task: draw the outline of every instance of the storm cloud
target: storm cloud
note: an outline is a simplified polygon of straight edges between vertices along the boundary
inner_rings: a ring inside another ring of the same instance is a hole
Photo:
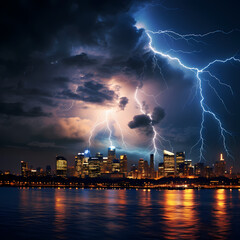
[[[188,13],[183,16],[175,11],[169,11],[153,1],[120,0],[122,1],[102,0],[36,1],[30,0],[0,1],[0,25],[1,29],[0,48],[0,115],[4,117],[0,120],[1,140],[1,150],[5,151],[11,145],[16,152],[14,158],[18,157],[18,147],[25,147],[32,150],[46,147],[54,149],[53,159],[57,148],[68,149],[72,154],[86,147],[89,136],[97,119],[103,123],[98,126],[92,137],[92,152],[105,150],[108,140],[108,131],[104,131],[104,121],[108,120],[114,143],[121,145],[121,129],[127,144],[128,140],[130,145],[143,148],[151,142],[154,127],[164,138],[173,140],[181,152],[193,142],[197,141],[201,115],[199,104],[198,85],[193,72],[184,71],[176,61],[169,61],[162,56],[153,53],[149,48],[149,39],[144,28],[151,30],[158,30],[158,26],[164,29],[171,29],[182,34],[182,26],[186,26],[186,32],[203,33],[214,29],[222,19],[229,21],[232,16],[235,20],[222,26],[227,30],[239,28],[235,14],[228,15],[220,11],[214,11],[219,16],[212,18],[212,10],[222,4],[209,3],[210,11],[203,2],[198,4],[204,9],[204,21],[197,21],[203,18],[202,14],[196,14],[196,6],[188,1],[170,1]],[[190,66],[204,66],[206,61],[212,61],[214,50],[221,54],[220,42],[225,47],[230,46],[225,56],[237,53],[240,38],[231,39],[230,34],[228,41],[224,42],[219,33],[219,42],[208,36],[209,44],[204,44],[193,41],[190,45],[182,39],[174,40],[167,36],[152,34],[152,46],[172,56],[180,57],[183,63]],[[214,91],[205,80],[203,86],[204,101],[208,102],[209,109],[216,111],[231,132],[239,132],[239,114],[230,120],[222,106],[220,101],[213,98]],[[234,87],[234,96],[240,96],[236,69],[228,70],[221,68],[224,78],[218,78]],[[239,112],[234,101],[239,102],[237,98],[233,99],[231,92],[221,86],[216,86],[217,82],[213,79],[211,83],[213,87],[221,88],[220,97],[227,100],[226,105],[232,113]],[[138,96],[142,111],[152,115],[141,114],[134,94],[137,86],[139,90]],[[126,132],[134,129],[142,134],[140,139]],[[176,144],[177,134],[181,137],[182,146]],[[34,150],[28,159],[35,159]],[[199,53],[202,47],[210,51]],[[220,72],[216,70],[216,76],[220,77]],[[184,132],[185,127],[193,130]],[[237,49],[232,48],[233,44],[237,45]],[[212,26],[207,29],[212,20]],[[7,153],[5,162],[8,162]],[[98,150],[96,146],[102,146]],[[198,50],[189,54],[193,50]]]
[[[159,107],[155,107],[152,114],[152,125],[158,124],[165,116],[165,112],[163,108]]]
[[[124,110],[129,101],[127,97],[121,97],[119,103],[119,108],[122,110]]]
[[[31,117],[49,117],[53,114],[49,113],[43,112],[42,108],[38,106],[37,107],[33,107],[28,110],[24,110],[23,108],[23,104],[19,102],[11,103],[0,102],[0,114],[3,114],[8,116],[12,116]]]
[[[142,114],[143,115],[138,115],[134,116],[133,120],[129,122],[128,126],[132,129],[145,127],[150,126],[151,122],[151,120],[149,116]]]

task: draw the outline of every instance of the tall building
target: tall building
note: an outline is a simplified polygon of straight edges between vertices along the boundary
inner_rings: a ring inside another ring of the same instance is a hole
[[[133,164],[130,169],[129,176],[129,178],[133,178],[134,179],[138,178],[138,170],[135,164]]]
[[[158,170],[158,178],[165,176],[164,175],[164,163],[159,163]]]
[[[101,161],[103,158],[103,153],[102,155],[99,151],[97,154],[96,152],[96,157]]]
[[[81,177],[83,168],[84,154],[85,153],[78,153],[75,157],[75,174],[73,174],[77,177]]]
[[[107,169],[107,173],[111,173],[112,171],[112,167],[113,159],[116,159],[116,150],[115,146],[110,146],[108,149],[108,154]]]
[[[224,176],[226,172],[226,163],[223,158],[223,154],[220,154],[220,159],[218,162],[217,160],[214,166],[214,172],[217,177],[220,176]]]
[[[145,178],[143,179],[148,178],[149,178],[150,173],[148,172],[150,172],[149,169],[148,161],[146,160],[145,159],[143,167],[142,178]]]
[[[72,177],[75,176],[75,166],[68,166],[67,171],[67,175],[68,177]]]
[[[102,173],[108,173],[107,168],[108,161],[108,157],[103,157],[100,167],[101,174]]]
[[[46,175],[49,176],[52,174],[51,170],[51,166],[49,165],[47,165],[46,168]]]
[[[198,164],[197,162],[194,166],[194,174],[197,176],[203,177],[204,175],[204,163],[200,162]]]
[[[209,166],[205,166],[204,169],[204,177],[209,178],[213,177],[213,168]]]
[[[127,177],[127,155],[121,155],[120,158],[120,172],[124,174],[125,177]]]
[[[113,159],[112,164],[112,171],[113,173],[120,172],[120,163],[119,159]]]
[[[67,159],[62,156],[56,156],[56,175],[59,176],[66,177],[67,175]]]
[[[28,163],[23,161],[21,161],[21,174],[23,177],[27,177],[28,175]]]
[[[139,159],[138,166],[138,177],[136,178],[141,179],[143,178],[144,170],[144,159],[140,158],[142,159]]]
[[[177,175],[183,175],[184,169],[185,156],[185,152],[177,152],[176,155],[176,171]]]
[[[163,155],[164,165],[164,170],[165,176],[168,176],[175,175],[175,164],[174,153],[173,153],[169,151],[165,150],[163,151],[164,157]]]
[[[81,175],[83,178],[89,175],[89,159],[91,155],[90,152],[90,150],[86,149],[84,152],[84,156],[82,166],[82,173]]]
[[[155,175],[154,166],[154,154],[150,154],[150,169],[149,173],[150,171],[150,176],[149,176],[152,180],[155,176],[153,175]]]
[[[193,171],[192,160],[190,159],[185,159],[184,164],[184,176],[192,176],[193,175]]]
[[[91,157],[88,159],[88,163],[89,173],[88,172],[89,177],[99,177],[101,173],[100,170],[100,161],[99,157]]]

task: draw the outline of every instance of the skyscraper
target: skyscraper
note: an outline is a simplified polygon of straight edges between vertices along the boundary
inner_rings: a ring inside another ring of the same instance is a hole
[[[107,168],[108,161],[108,157],[103,157],[100,167],[101,174],[102,173],[108,173]]]
[[[90,177],[99,177],[100,175],[100,161],[99,157],[90,157],[88,160],[89,176]]]
[[[129,177],[134,179],[138,178],[138,170],[135,164],[133,164],[130,169],[129,176]]]
[[[145,159],[143,169],[142,178],[149,178],[149,171],[150,173],[149,168],[148,161],[146,160]]]
[[[143,178],[144,168],[144,159],[140,158],[142,159],[139,159],[138,166],[138,177],[136,178],[141,179]]]
[[[223,154],[220,154],[220,159],[218,162],[217,160],[214,166],[214,172],[216,176],[224,176],[226,172],[226,163],[223,158]]]
[[[46,168],[46,175],[49,176],[52,174],[51,170],[51,166],[49,165],[47,165]]]
[[[195,164],[194,167],[194,174],[197,176],[203,177],[204,175],[204,163],[203,162],[199,162]]]
[[[84,154],[85,153],[78,153],[75,157],[75,175],[76,177],[80,177],[82,173],[83,168]]]
[[[192,165],[192,160],[190,159],[185,159],[184,164],[184,174],[185,176],[189,176],[193,175],[193,169],[194,169]]]
[[[150,154],[150,178],[153,179],[155,174],[154,169],[154,154]]]
[[[23,177],[27,177],[28,173],[28,163],[23,161],[21,161],[21,174]]]
[[[163,151],[164,155],[163,157],[164,163],[164,170],[165,176],[175,175],[175,164],[174,153],[170,152],[166,150]]]
[[[91,155],[90,152],[90,150],[86,149],[84,152],[84,156],[82,166],[82,175],[81,175],[84,179],[84,177],[89,175],[89,159]]]
[[[62,156],[56,156],[56,175],[59,176],[66,177],[67,175],[67,159]]]
[[[112,170],[113,174],[115,172],[120,172],[120,163],[119,159],[113,159],[112,164]]]
[[[121,155],[120,158],[120,172],[124,174],[125,177],[127,177],[127,155]]]
[[[176,173],[179,175],[183,175],[184,169],[185,156],[185,152],[177,152],[176,155]]]
[[[158,178],[165,176],[164,175],[164,163],[159,163],[158,170]]]
[[[116,159],[116,153],[115,146],[110,146],[108,149],[108,155],[107,168],[107,172],[110,173],[112,172],[112,167],[113,159]]]

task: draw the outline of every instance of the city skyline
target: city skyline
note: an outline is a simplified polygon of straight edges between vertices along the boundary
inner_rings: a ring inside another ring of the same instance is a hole
[[[98,152],[106,146],[114,145],[119,153],[126,154],[131,161],[137,162],[140,157],[146,159],[152,152],[158,162],[163,161],[163,150],[179,152],[184,150],[193,163],[203,162],[207,165],[213,165],[221,152],[228,163],[239,171],[240,142],[239,133],[240,112],[238,108],[240,86],[238,80],[240,73],[239,43],[240,39],[239,20],[235,18],[236,6],[230,3],[222,4],[212,1],[205,10],[205,3],[198,2],[198,7],[204,10],[204,21],[199,21],[202,17],[195,4],[184,0],[185,4],[172,0],[165,4],[160,1],[144,2],[126,0],[113,4],[107,0],[101,3],[97,1],[81,2],[71,1],[59,4],[51,2],[45,4],[17,2],[14,6],[5,3],[2,9],[1,20],[9,24],[3,24],[4,36],[0,41],[1,50],[0,57],[1,96],[0,103],[1,120],[0,125],[1,136],[0,149],[1,154],[0,169],[18,172],[17,164],[21,161],[31,162],[35,166],[53,165],[54,158],[57,152],[62,153],[68,159],[73,159],[74,153],[81,149],[89,149],[93,152]],[[213,20],[212,10],[218,8]],[[233,14],[224,14],[226,9]]]
[[[93,158],[99,155],[107,157],[109,153],[109,149],[113,149],[115,154],[111,160],[116,159],[121,159],[121,156],[127,156],[127,152],[122,151],[118,152],[118,149],[114,146],[109,146],[108,148],[104,148],[106,151],[96,152],[94,153],[87,148],[81,152],[73,153],[70,156],[70,157],[62,152],[55,153],[54,157],[45,162],[47,164],[34,164],[34,161],[29,160],[29,161],[22,159],[12,169],[6,168],[7,169],[0,168],[0,171],[5,172],[11,171],[9,173],[17,174],[21,173],[19,166],[20,162],[27,163],[28,166],[36,172],[36,169],[44,169],[45,166],[50,168],[55,171],[56,169],[56,163],[55,158],[59,157],[63,157],[68,162],[67,166],[71,166],[75,167],[75,162],[76,156],[85,155],[87,154],[89,158]],[[139,153],[139,158],[128,158],[128,170],[130,169],[130,165],[137,165],[140,159],[147,161],[150,167],[151,161],[151,156],[155,157],[154,158],[154,169],[158,168],[159,164],[164,163],[164,156],[167,155],[173,156],[175,161],[174,166],[175,170],[179,169],[179,164],[183,163],[183,159],[191,162],[194,166],[198,163],[202,163],[213,167],[217,160],[221,159],[225,160],[222,153],[218,153],[218,155],[215,160],[214,158],[209,165],[205,161],[199,162],[195,161],[192,159],[190,159],[185,151],[174,151],[172,152],[165,149],[162,152],[162,157],[158,158],[152,153],[141,155]],[[233,165],[231,161],[227,161],[227,166],[233,168]],[[235,168],[235,174],[239,171]]]
[[[238,174],[233,168],[233,166],[226,162],[221,152],[218,159],[210,166],[204,164],[203,162],[193,163],[191,159],[187,159],[185,151],[179,152],[172,152],[165,150],[163,152],[163,162],[156,161],[154,154],[150,154],[149,158],[147,159],[140,158],[137,163],[131,164],[126,154],[120,155],[117,154],[115,146],[108,146],[108,154],[105,156],[100,152],[93,154],[87,149],[82,152],[77,153],[74,158],[74,164],[71,164],[69,160],[62,155],[56,154],[55,168],[50,165],[46,165],[46,171],[40,167],[34,169],[28,162],[21,161],[21,168],[20,175],[25,177],[34,176],[55,176],[84,178],[88,177],[93,178],[99,177],[108,178],[122,178],[145,179],[158,179],[164,177],[189,177],[194,176],[211,178],[215,176],[227,176],[229,177],[238,176]],[[5,174],[12,174],[8,171],[5,171]]]

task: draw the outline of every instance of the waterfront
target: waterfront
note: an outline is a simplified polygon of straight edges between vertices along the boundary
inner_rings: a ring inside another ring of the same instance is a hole
[[[149,191],[139,190],[115,190],[107,189],[103,190],[89,189],[36,189],[0,188],[0,194],[1,198],[0,203],[0,223],[1,239],[236,239],[240,236],[238,228],[240,224],[240,191],[236,190],[227,190],[221,189],[211,190],[207,189],[203,190],[153,190]]]

